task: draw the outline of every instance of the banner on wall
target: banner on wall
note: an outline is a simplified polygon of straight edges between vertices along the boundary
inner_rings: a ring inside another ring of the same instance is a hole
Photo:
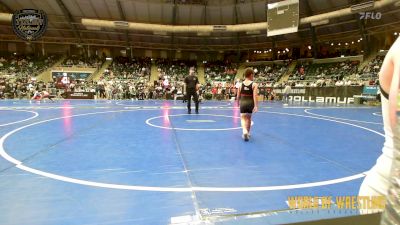
[[[363,86],[346,86],[344,87],[313,87],[297,88],[293,88],[289,96],[289,100],[293,102],[307,102],[328,103],[338,103],[347,104],[354,103],[354,97],[352,96],[363,94]],[[282,95],[283,88],[273,88],[274,92],[281,97]]]

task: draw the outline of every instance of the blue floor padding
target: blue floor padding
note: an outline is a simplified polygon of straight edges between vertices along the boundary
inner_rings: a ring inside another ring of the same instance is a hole
[[[209,212],[221,212],[209,216],[223,216],[224,219],[215,220],[216,225],[242,225],[277,224],[353,215],[357,212],[335,213],[323,211],[319,213],[301,212],[287,212],[288,206],[285,201],[291,196],[328,196],[357,195],[363,178],[326,185],[318,185],[305,188],[262,191],[248,191],[246,188],[297,185],[332,180],[363,173],[372,167],[381,153],[384,138],[373,131],[383,133],[379,107],[340,107],[336,105],[294,104],[285,107],[279,102],[260,102],[259,112],[253,116],[252,136],[250,142],[244,142],[241,137],[239,113],[234,103],[212,101],[201,104],[200,115],[187,115],[185,105],[180,101],[145,101],[69,100],[39,103],[35,102],[6,100],[0,102],[0,124],[11,124],[0,127],[1,137],[18,128],[27,126],[7,137],[3,144],[5,152],[11,157],[21,162],[23,166],[40,172],[64,177],[55,179],[24,170],[2,157],[0,161],[0,224],[9,225],[53,225],[74,224],[169,225],[172,217],[200,214],[204,216]],[[151,191],[118,189],[118,185],[148,187],[154,187],[158,190]],[[277,211],[270,215],[231,218],[235,215]],[[85,181],[116,185],[115,188],[84,185]],[[208,191],[191,191],[192,187],[197,188],[208,187]],[[34,113],[15,110],[25,110],[39,113],[37,117],[29,119]],[[171,191],[167,188],[182,188],[182,192]],[[240,188],[231,193],[223,188]],[[78,183],[70,183],[67,179],[77,179]]]

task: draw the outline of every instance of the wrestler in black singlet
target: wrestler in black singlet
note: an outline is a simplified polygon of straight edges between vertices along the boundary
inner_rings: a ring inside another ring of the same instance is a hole
[[[389,94],[385,91],[383,89],[379,83],[379,88],[382,95],[387,99],[389,99]]]
[[[251,82],[247,87],[243,82],[242,84],[240,96],[240,113],[252,113],[253,111],[254,106],[253,82]]]

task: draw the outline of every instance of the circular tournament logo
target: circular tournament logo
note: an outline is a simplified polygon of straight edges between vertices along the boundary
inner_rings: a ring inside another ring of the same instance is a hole
[[[12,23],[13,29],[16,35],[22,39],[28,41],[32,41],[37,39],[41,37],[46,30],[48,21],[46,13],[42,10],[28,9],[24,9],[17,11],[13,14],[12,19]]]

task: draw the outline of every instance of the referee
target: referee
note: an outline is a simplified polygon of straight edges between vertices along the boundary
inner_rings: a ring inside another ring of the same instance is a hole
[[[195,103],[195,111],[197,115],[199,112],[199,103],[198,96],[197,92],[199,88],[199,83],[198,79],[195,75],[194,67],[191,67],[189,71],[189,75],[186,77],[184,81],[185,85],[184,89],[185,91],[185,95],[187,102],[188,114],[191,114],[191,98],[193,95],[193,99]]]

